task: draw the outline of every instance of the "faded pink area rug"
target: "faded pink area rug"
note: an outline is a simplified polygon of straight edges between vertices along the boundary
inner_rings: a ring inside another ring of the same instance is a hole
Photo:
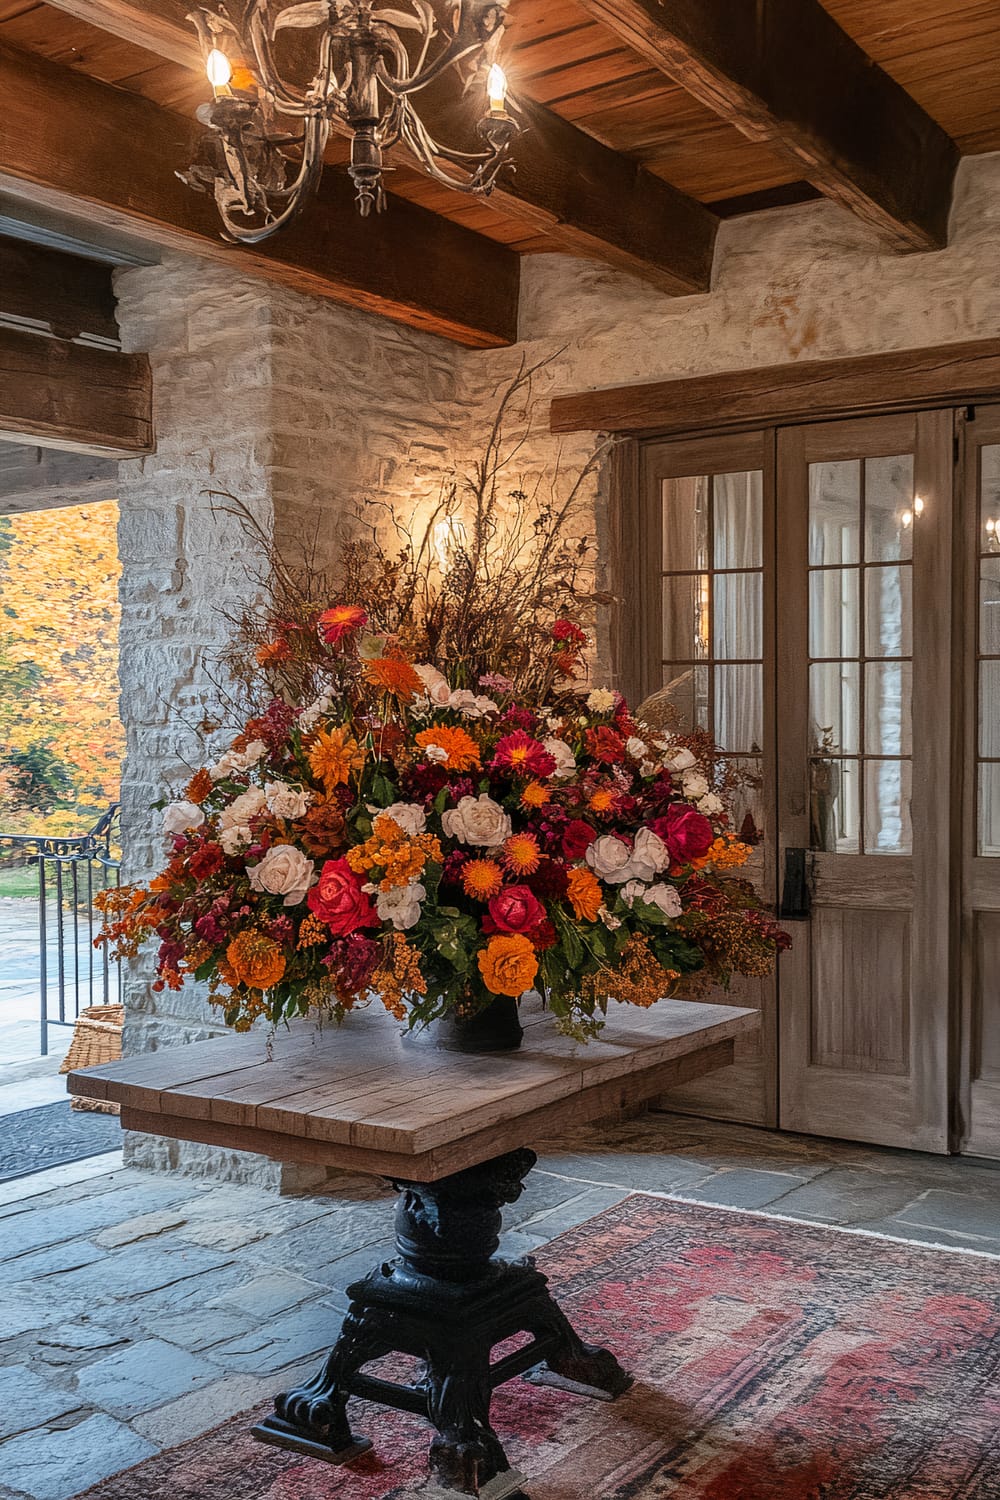
[[[1000,1499],[1000,1262],[637,1195],[551,1243],[537,1258],[582,1336],[609,1345],[636,1378],[635,1388],[613,1405],[518,1381],[499,1388],[492,1419],[513,1465],[526,1475],[530,1500],[990,1500]],[[351,1425],[375,1441],[375,1450],[341,1469],[258,1445],[247,1434],[257,1410],[99,1485],[87,1500],[378,1500],[405,1495],[425,1477],[429,1429],[418,1418],[354,1402]]]

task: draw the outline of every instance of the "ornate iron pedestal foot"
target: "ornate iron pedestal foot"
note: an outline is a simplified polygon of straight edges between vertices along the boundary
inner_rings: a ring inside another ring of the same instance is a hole
[[[352,1394],[426,1417],[436,1430],[430,1449],[431,1480],[445,1493],[526,1500],[490,1421],[491,1392],[499,1385],[523,1373],[609,1400],[623,1393],[633,1383],[609,1351],[583,1343],[549,1293],[546,1280],[530,1258],[512,1263],[497,1259],[502,1205],[516,1200],[537,1157],[521,1149],[432,1184],[400,1182],[396,1222],[397,1257],[349,1288],[350,1306],[338,1341],[321,1372],[309,1384],[276,1397],[275,1413],[252,1431],[262,1441],[343,1464],[372,1445],[350,1431],[346,1403]],[[365,1371],[364,1367],[394,1351],[420,1358],[423,1372],[413,1384],[402,1384]],[[491,1362],[493,1347],[525,1331],[532,1336],[528,1344]]]

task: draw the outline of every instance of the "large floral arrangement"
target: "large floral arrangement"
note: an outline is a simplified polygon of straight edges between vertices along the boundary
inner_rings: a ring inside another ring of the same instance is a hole
[[[452,1011],[471,1014],[494,998],[541,990],[562,1030],[580,1037],[595,1033],[611,999],[646,1007],[665,996],[699,993],[734,973],[765,974],[785,941],[737,870],[751,853],[730,828],[710,745],[643,726],[616,692],[574,690],[588,637],[572,619],[559,618],[549,628],[542,675],[558,685],[545,702],[523,701],[509,678],[489,671],[458,687],[433,664],[411,659],[396,635],[371,633],[364,608],[345,602],[258,648],[261,659],[281,659],[293,631],[308,629],[311,659],[325,690],[307,705],[277,697],[248,721],[229,749],[161,810],[170,859],[151,883],[107,893],[104,941],[130,956],[151,936],[159,939],[155,988],[179,988],[189,976],[206,982],[227,1023],[241,1031],[263,1016],[274,1023],[315,1010],[339,1018],[374,997],[399,1018],[422,1024]]]

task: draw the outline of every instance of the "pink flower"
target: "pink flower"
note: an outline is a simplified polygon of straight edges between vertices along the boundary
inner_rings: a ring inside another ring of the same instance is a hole
[[[556,759],[542,743],[521,729],[515,731],[501,738],[496,747],[490,769],[505,769],[523,777],[545,778],[556,769]]]
[[[671,859],[678,864],[685,864],[706,854],[714,839],[713,830],[708,818],[689,805],[675,802],[668,807],[665,816],[651,820],[648,826],[667,846]]]
[[[505,933],[525,933],[536,927],[545,917],[545,909],[530,889],[524,885],[515,885],[503,889],[489,901],[489,912],[498,930]]]
[[[317,884],[308,892],[307,903],[311,911],[330,927],[336,935],[345,936],[362,927],[380,925],[380,919],[367,894],[363,891],[361,878],[349,866],[345,858],[325,861]]]

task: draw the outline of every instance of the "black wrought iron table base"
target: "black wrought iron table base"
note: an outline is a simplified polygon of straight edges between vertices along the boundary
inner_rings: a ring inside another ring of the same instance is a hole
[[[607,1401],[624,1393],[633,1382],[609,1351],[583,1342],[549,1293],[546,1279],[529,1258],[509,1263],[497,1258],[502,1205],[516,1200],[537,1157],[529,1150],[518,1150],[434,1183],[395,1182],[400,1194],[396,1215],[397,1256],[348,1289],[350,1304],[339,1338],[322,1370],[306,1385],[276,1397],[275,1412],[252,1430],[258,1440],[338,1464],[347,1463],[373,1444],[352,1432],[347,1415],[348,1398],[358,1396],[426,1418],[436,1430],[430,1445],[430,1475],[440,1489],[477,1496],[485,1489],[513,1500],[524,1491],[504,1488],[503,1476],[512,1473],[502,1445],[489,1421],[493,1389],[518,1375],[562,1384]],[[420,1375],[409,1385],[366,1373],[365,1366],[395,1351],[421,1360]],[[494,1347],[525,1332],[529,1342],[491,1362]]]

